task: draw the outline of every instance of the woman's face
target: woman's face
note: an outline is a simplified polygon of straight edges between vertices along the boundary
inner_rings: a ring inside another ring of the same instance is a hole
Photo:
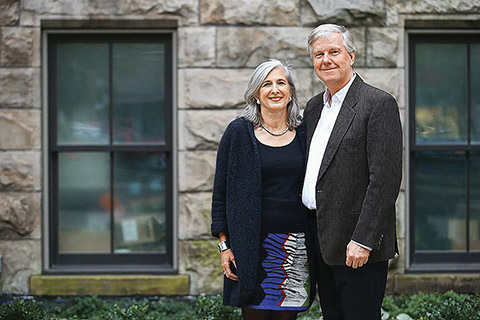
[[[265,79],[262,84],[260,88],[256,97],[260,100],[261,110],[268,110],[272,112],[278,111],[286,108],[290,98],[291,94],[290,86],[289,86],[285,72],[283,68],[277,67],[270,72]]]

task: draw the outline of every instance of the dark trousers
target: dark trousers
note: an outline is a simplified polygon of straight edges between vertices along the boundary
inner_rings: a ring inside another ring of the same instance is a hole
[[[381,319],[381,305],[384,297],[388,268],[388,261],[384,261],[370,264],[368,263],[360,268],[354,269],[345,265],[341,266],[328,266],[324,261],[317,247],[317,271],[318,289],[322,311],[325,320],[377,320]]]

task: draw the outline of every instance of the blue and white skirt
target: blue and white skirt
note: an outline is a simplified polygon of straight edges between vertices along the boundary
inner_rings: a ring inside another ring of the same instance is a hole
[[[247,307],[255,309],[303,311],[307,310],[309,306],[310,282],[305,233],[299,232],[297,233],[262,233],[260,252],[260,261],[257,278],[257,283],[253,293],[248,302]]]

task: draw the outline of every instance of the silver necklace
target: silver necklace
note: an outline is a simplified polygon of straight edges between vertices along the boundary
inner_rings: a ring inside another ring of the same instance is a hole
[[[270,134],[274,136],[280,136],[285,134],[288,130],[289,129],[287,125],[287,128],[281,132],[278,133],[274,132],[271,131],[264,126],[263,123],[261,125],[264,130]]]

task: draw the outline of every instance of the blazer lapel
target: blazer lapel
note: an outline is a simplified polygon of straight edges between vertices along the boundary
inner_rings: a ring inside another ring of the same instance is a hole
[[[306,148],[307,160],[310,148],[310,144],[318,122],[321,112],[323,108],[323,93],[322,93],[316,97],[320,97],[311,103],[315,104],[314,105],[314,106],[310,112],[308,114],[308,118],[306,119],[307,127],[306,134],[307,144]]]
[[[358,94],[360,87],[363,83],[362,79],[357,75],[348,92],[342,105],[327,145],[318,175],[317,181],[320,180],[330,164],[339,146],[351,124],[355,116],[354,108],[358,100]]]

